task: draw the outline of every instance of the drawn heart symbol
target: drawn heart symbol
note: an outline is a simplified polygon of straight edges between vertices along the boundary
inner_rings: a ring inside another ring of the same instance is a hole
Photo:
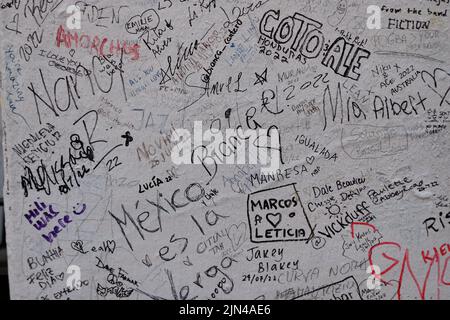
[[[148,255],[146,253],[144,260],[143,258],[142,263],[148,267],[151,267],[152,265],[152,263]]]
[[[106,247],[110,250],[111,254],[113,254],[116,248],[116,242],[113,240],[107,240],[106,243]]]
[[[433,87],[436,88],[438,87],[438,80],[443,82],[445,83],[449,83],[444,79],[449,77],[450,75],[449,73],[448,73],[444,70],[440,68],[435,68],[432,75],[429,71],[422,71],[421,75],[423,82],[425,82],[431,89],[430,83],[433,84]],[[438,77],[438,72],[440,75],[440,77]],[[426,80],[431,80],[429,81]]]
[[[234,224],[228,229],[228,231],[227,235],[230,240],[232,244],[233,249],[236,250],[245,242],[246,238],[246,224],[243,222],[238,226]]]
[[[281,213],[274,214],[270,213],[266,215],[267,222],[268,221],[275,229],[281,221]]]
[[[160,21],[160,17],[154,9],[150,9],[145,11],[140,15],[136,15],[129,19],[129,21],[125,24],[127,32],[133,34],[137,34],[138,32],[152,30],[159,26]],[[143,20],[145,24],[140,23]]]
[[[422,81],[435,93],[441,98],[440,107],[445,102],[450,105],[450,101],[448,101],[448,95],[450,92],[450,87],[446,87],[448,86],[450,74],[444,70],[440,68],[435,68],[432,74],[425,70],[421,72]],[[438,74],[440,75],[438,78]]]
[[[6,24],[5,28],[8,30],[16,32],[16,34],[19,33],[19,34],[23,33],[19,31],[19,14],[15,14],[10,22]],[[9,26],[13,24],[14,24],[14,27],[11,27]]]
[[[61,281],[63,281],[65,274],[63,271],[61,274],[57,275],[56,276],[57,279]]]
[[[309,157],[308,158],[307,156],[306,161],[309,165],[312,165],[315,160],[315,157],[313,156]]]
[[[336,53],[340,53],[341,51],[341,49],[339,45],[336,45],[333,51]]]
[[[366,289],[367,287],[367,279],[364,279],[359,285],[360,290],[363,300],[374,300],[379,295],[373,293],[378,293],[381,298],[382,296],[384,300],[394,300],[397,298],[398,284],[398,280],[381,281],[379,289],[373,290]],[[385,294],[385,297],[384,297],[380,294]]]
[[[79,240],[76,241],[71,243],[71,245],[72,249],[80,253],[84,254],[87,252],[84,252],[83,245],[83,241]]]

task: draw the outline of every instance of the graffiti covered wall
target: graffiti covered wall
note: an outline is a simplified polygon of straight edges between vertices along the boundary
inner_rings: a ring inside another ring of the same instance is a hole
[[[450,299],[450,218],[449,159],[450,86],[448,1],[280,0],[238,1],[226,0],[54,1],[3,0],[1,6],[1,98],[5,178],[5,210],[11,296],[16,299],[326,299],[338,300]]]

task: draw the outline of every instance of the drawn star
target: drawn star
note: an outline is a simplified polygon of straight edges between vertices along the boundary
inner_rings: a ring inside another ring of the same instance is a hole
[[[267,83],[267,67],[264,72],[261,74],[255,73],[256,77],[256,81],[255,81],[254,85],[260,84],[263,85],[266,81]]]

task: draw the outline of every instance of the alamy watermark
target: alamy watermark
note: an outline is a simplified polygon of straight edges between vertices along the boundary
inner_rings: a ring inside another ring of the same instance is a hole
[[[67,268],[66,272],[69,276],[67,278],[66,282],[66,286],[71,290],[80,289],[82,285],[81,278],[81,269],[79,266],[75,265],[71,265]]]
[[[66,20],[66,25],[68,29],[72,30],[77,29],[81,29],[81,16],[82,16],[80,7],[76,5],[69,5],[66,9],[66,13],[70,15]]]
[[[375,5],[371,5],[367,7],[367,14],[369,14],[369,16],[366,24],[368,29],[377,29],[377,30],[381,29],[381,10],[379,6]]]
[[[171,157],[173,163],[177,165],[186,164],[200,164],[205,166],[212,165],[255,164],[261,165],[261,173],[264,174],[272,173],[279,169],[282,162],[280,136],[277,128],[273,126],[269,129],[245,130],[241,128],[235,129],[225,129],[225,135],[219,130],[209,129],[203,132],[202,121],[195,121],[193,133],[186,129],[176,129],[172,134],[171,139],[176,145],[172,148]]]
[[[370,274],[366,282],[366,285],[369,290],[380,290],[381,288],[381,270],[379,266],[377,265],[369,265],[367,268],[366,273]]]

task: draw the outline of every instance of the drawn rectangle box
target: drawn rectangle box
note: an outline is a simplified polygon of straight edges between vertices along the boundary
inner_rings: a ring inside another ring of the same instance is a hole
[[[261,190],[248,195],[247,204],[247,213],[250,229],[250,241],[254,243],[262,243],[292,241],[308,241],[311,237],[313,232],[309,221],[294,183],[269,189]]]
[[[341,142],[344,151],[351,159],[373,159],[395,155],[407,150],[408,148],[408,135],[406,129],[402,126],[392,126],[388,127],[367,125],[347,125],[342,129]]]

